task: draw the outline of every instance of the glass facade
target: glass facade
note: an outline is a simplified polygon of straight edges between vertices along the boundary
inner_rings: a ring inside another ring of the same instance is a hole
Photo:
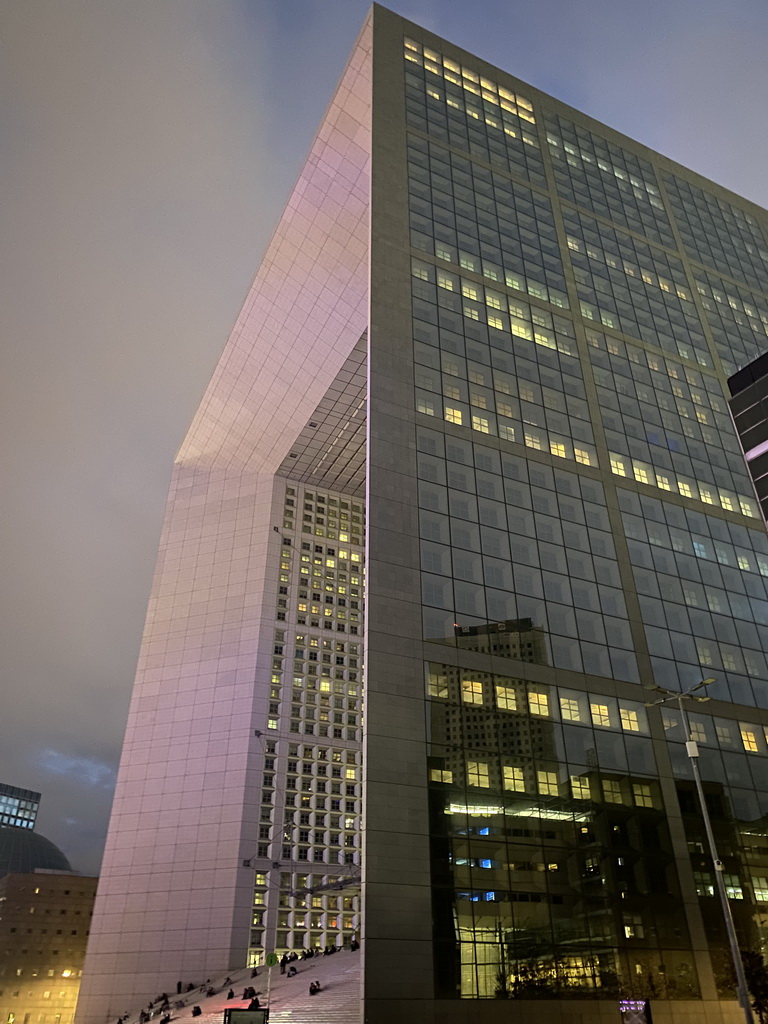
[[[648,685],[680,690],[712,675],[713,715],[692,715],[707,794],[741,942],[762,952],[768,885],[764,837],[768,708],[768,538],[728,405],[727,377],[765,349],[768,324],[768,248],[763,225],[751,213],[659,166],[653,155],[567,117],[554,105],[408,36],[404,48],[421,590],[426,665],[430,853],[436,998],[523,998],[700,999],[702,970],[721,997],[732,995],[724,931],[678,713],[649,706]]]

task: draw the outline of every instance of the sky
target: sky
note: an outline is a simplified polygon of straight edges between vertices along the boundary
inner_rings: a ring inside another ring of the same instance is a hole
[[[172,462],[240,307],[368,8],[367,0],[3,0],[0,4],[0,366],[0,781],[43,792],[38,830],[62,848],[77,871],[98,873]],[[756,202],[768,207],[766,100],[768,96],[768,5],[758,0],[471,0],[392,0],[397,12]]]

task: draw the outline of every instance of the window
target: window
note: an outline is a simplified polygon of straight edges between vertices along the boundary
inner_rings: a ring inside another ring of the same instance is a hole
[[[637,711],[626,708],[620,708],[620,712],[621,726],[625,731],[638,732],[640,731],[640,725]]]
[[[635,804],[640,807],[653,807],[653,801],[651,788],[649,784],[633,783],[632,787]]]
[[[489,788],[489,767],[487,763],[475,761],[467,761],[467,781],[468,785],[484,788]]]
[[[450,423],[461,425],[463,419],[461,410],[457,408],[446,405],[445,408],[445,420]]]
[[[579,706],[577,700],[560,697],[561,716],[564,721],[581,721],[581,716]]]
[[[452,771],[432,768],[434,769],[430,769],[430,781],[442,783],[452,783],[453,779],[453,775]]]
[[[570,776],[571,793],[573,798],[580,800],[587,800],[591,799],[590,785],[589,780],[581,776]]]
[[[768,878],[764,877],[752,876],[752,883],[755,899],[757,902],[768,902]]]
[[[609,709],[607,705],[596,703],[591,703],[590,707],[593,725],[605,727],[611,727],[611,723]]]
[[[513,766],[504,766],[503,773],[504,789],[522,793],[525,789],[525,786],[522,767]]]
[[[740,732],[744,750],[748,752],[759,752],[756,733],[753,728],[742,726],[740,728]]]
[[[488,434],[490,431],[489,419],[476,415],[472,415],[472,428],[476,431]]]
[[[498,684],[496,686],[496,704],[499,709],[514,711],[517,707],[515,689]]]
[[[539,792],[544,795],[558,795],[558,781],[556,772],[538,770],[537,773],[537,779]]]
[[[743,899],[743,891],[740,880],[738,875],[724,874],[723,879],[725,886],[728,899]]]
[[[620,782],[613,780],[603,780],[602,784],[604,799],[606,802],[619,804],[623,802]]]
[[[482,682],[470,680],[462,680],[461,684],[462,700],[467,703],[476,704],[483,704],[483,689]]]
[[[640,939],[644,938],[644,929],[641,916],[634,914],[623,914],[624,934],[626,938],[636,938]]]
[[[529,692],[529,713],[547,717],[549,716],[549,698],[547,694],[538,692]]]

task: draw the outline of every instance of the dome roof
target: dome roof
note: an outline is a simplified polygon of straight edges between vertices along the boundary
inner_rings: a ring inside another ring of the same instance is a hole
[[[0,877],[10,873],[29,873],[39,868],[55,871],[72,871],[71,865],[62,851],[53,843],[41,835],[31,830],[12,826],[0,825]]]

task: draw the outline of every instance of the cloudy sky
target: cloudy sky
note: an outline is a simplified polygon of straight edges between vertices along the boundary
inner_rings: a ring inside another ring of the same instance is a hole
[[[2,253],[1,494],[0,781],[43,791],[39,830],[62,847],[78,871],[98,870],[171,464],[367,10],[365,0],[1,0],[0,19],[0,245]],[[768,5],[758,0],[488,0],[402,0],[396,10],[544,90],[762,204],[768,205],[766,103],[768,95]]]

